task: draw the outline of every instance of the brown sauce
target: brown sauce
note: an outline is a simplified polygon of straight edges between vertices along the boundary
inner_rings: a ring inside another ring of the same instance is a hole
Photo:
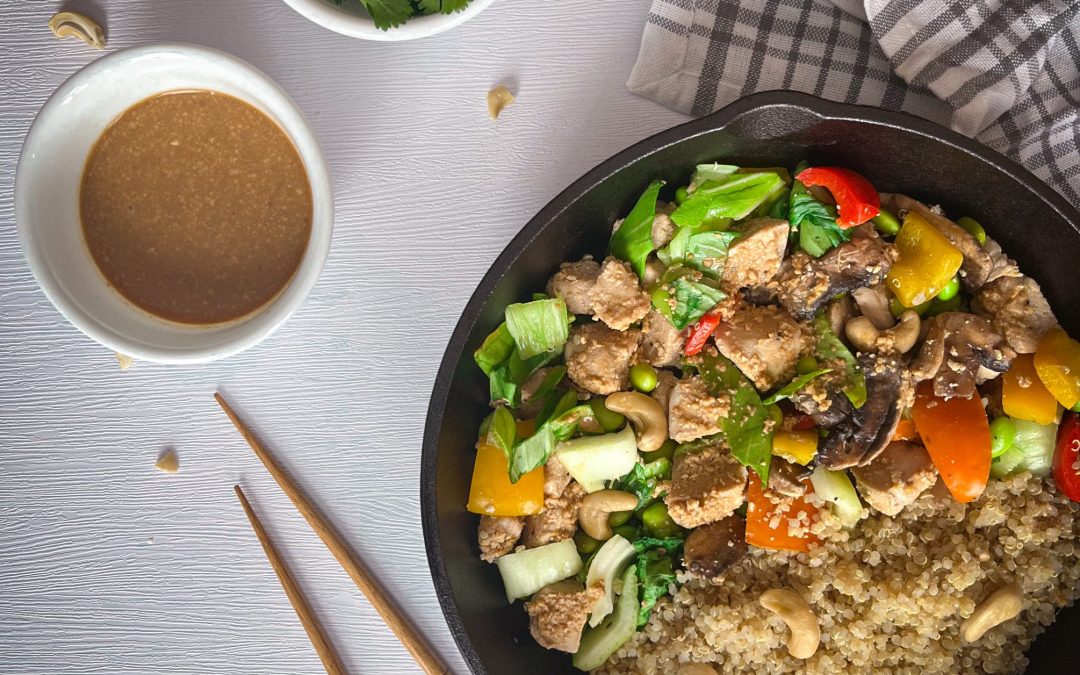
[[[312,197],[303,162],[287,135],[267,116],[250,105],[228,95],[207,91],[170,92],[141,101],[116,118],[93,147],[83,172],[80,194],[80,212],[85,240],[95,262],[110,284],[132,304],[162,318],[187,324],[213,324],[239,318],[267,304],[289,283],[300,263],[311,235]]]

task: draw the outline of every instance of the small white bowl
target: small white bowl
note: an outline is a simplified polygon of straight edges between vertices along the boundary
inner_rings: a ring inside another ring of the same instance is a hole
[[[104,346],[140,360],[168,363],[197,363],[219,359],[251,347],[271,334],[301,305],[318,279],[330,246],[333,221],[333,193],[325,160],[307,121],[290,97],[261,71],[231,55],[209,48],[180,44],[161,44],[123,49],[91,63],[67,80],[46,102],[28,132],[17,168],[15,188],[15,215],[20,241],[31,271],[50,300],[73,325]],[[292,280],[272,301],[255,312],[230,322],[205,327],[179,324],[153,316],[130,303],[110,286],[92,259],[83,236],[78,207],[79,189],[85,161],[95,142],[112,120],[136,103],[164,91],[206,89],[226,93],[252,104],[277,122],[293,142],[305,166],[313,195],[312,229],[308,247]]]
[[[385,31],[378,28],[356,0],[350,0],[339,6],[330,0],[284,0],[293,9],[310,20],[324,27],[344,35],[374,41],[406,41],[439,34],[463,23],[477,15],[491,4],[494,0],[473,0],[462,10],[454,13],[419,16],[408,19],[404,24]]]

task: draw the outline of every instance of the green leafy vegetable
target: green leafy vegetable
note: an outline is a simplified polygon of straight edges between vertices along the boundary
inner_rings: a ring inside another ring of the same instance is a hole
[[[770,419],[769,409],[763,402],[751,383],[729,359],[715,352],[703,352],[697,363],[699,371],[707,388],[713,396],[728,395],[731,400],[729,413],[720,421],[722,432],[733,457],[758,474],[763,486],[767,484],[771,464],[773,431],[765,431],[766,422]]]
[[[561,351],[569,336],[569,323],[566,307],[562,297],[508,305],[505,311],[506,326],[516,345],[522,359],[529,359],[538,355]]]
[[[663,548],[653,548],[645,552],[638,554],[636,562],[636,570],[640,585],[640,605],[637,618],[637,629],[644,627],[648,622],[651,612],[660,598],[667,594],[670,585],[676,582],[673,555]]]
[[[495,405],[504,404],[514,409],[521,404],[520,388],[511,375],[508,363],[503,363],[489,373],[489,392],[491,403]]]
[[[1051,472],[1058,428],[1057,424],[1042,425],[1028,420],[1013,419],[1015,427],[1015,438],[1013,446],[1003,454],[992,461],[991,468],[991,477],[998,479],[1024,471],[1029,471],[1036,476],[1045,477]]]
[[[509,371],[512,381],[521,386],[537,371],[562,353],[561,349],[547,351],[527,359],[523,359],[519,349],[515,348],[505,363]]]
[[[699,228],[704,224],[725,218],[737,220],[746,217],[777,189],[783,186],[783,180],[779,175],[769,172],[733,174],[705,181],[671,215],[671,220],[681,227]]]
[[[516,438],[516,422],[512,414],[504,407],[500,405],[496,408],[491,417],[486,433],[488,441],[501,449],[509,460]]]
[[[532,395],[531,400],[537,400],[542,399],[555,392],[556,387],[560,384],[566,374],[567,370],[565,366],[559,365],[549,369],[541,383]]]
[[[587,405],[580,405],[549,419],[531,436],[515,444],[508,460],[510,481],[515,484],[521,476],[544,464],[559,442],[569,439],[573,434],[581,420],[592,415],[592,408]]]
[[[513,338],[504,321],[497,329],[487,336],[481,345],[474,353],[474,359],[477,364],[486,375],[490,375],[493,369],[509,358],[515,346]]]
[[[435,14],[439,13],[448,14],[464,9],[468,4],[470,0],[358,0],[371,17],[377,28],[385,30],[401,25],[410,17],[425,14]],[[336,4],[343,4],[346,0],[332,0]]]
[[[667,265],[681,265],[698,271],[709,278],[717,279],[721,277],[731,244],[739,237],[740,233],[721,231],[709,231],[696,233],[690,228],[680,228],[668,246],[658,252],[658,258]]]
[[[824,204],[815,199],[810,193],[793,189],[790,196],[788,218],[792,227],[799,229],[799,243],[801,248],[813,257],[820,257],[833,247],[850,240],[852,230],[840,228],[836,221],[836,208]]]
[[[712,180],[722,180],[729,175],[735,173],[739,170],[738,166],[714,163],[710,164],[703,164],[697,165],[691,179],[688,189],[689,192],[692,192],[705,182]]]
[[[661,458],[649,463],[636,463],[632,470],[612,483],[612,489],[631,493],[638,497],[638,504],[636,509],[640,509],[653,501],[653,494],[658,480],[670,477],[671,461],[666,458]]]
[[[724,292],[702,281],[693,281],[693,275],[684,274],[674,278],[668,285],[667,291],[674,300],[674,305],[669,305],[670,311],[670,320],[675,327],[680,330],[696,322],[719,302],[727,297]]]
[[[866,383],[864,373],[855,358],[845,345],[833,332],[828,319],[823,312],[814,318],[813,326],[817,337],[816,356],[819,362],[830,363],[838,361],[843,364],[845,375],[844,393],[852,404],[857,408],[861,408],[867,397]]]
[[[417,5],[422,13],[427,14],[438,14],[436,13],[449,14],[464,9],[470,0],[416,0]]]
[[[684,544],[684,538],[681,536],[677,537],[656,538],[652,537],[642,537],[632,542],[636,550],[639,554],[658,548],[666,550],[669,554],[674,555],[681,549]]]
[[[832,369],[819,369],[799,376],[773,393],[762,401],[764,405],[771,405],[785,399],[789,398],[803,388],[812,380],[822,375],[832,372]]]
[[[610,254],[629,263],[640,277],[644,276],[647,257],[655,248],[652,238],[652,227],[656,212],[656,204],[663,181],[656,180],[650,184],[619,228],[612,236],[609,245]]]

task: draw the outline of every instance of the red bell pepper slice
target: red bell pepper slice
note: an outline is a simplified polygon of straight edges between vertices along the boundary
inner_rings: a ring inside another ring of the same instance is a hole
[[[697,324],[692,327],[688,335],[684,349],[685,356],[693,356],[699,353],[704,347],[708,339],[713,333],[719,324],[720,320],[720,313],[708,313],[701,317]]]
[[[1067,413],[1059,429],[1056,448],[1053,461],[1053,473],[1055,482],[1062,493],[1072,501],[1080,501],[1080,417],[1074,413]]]
[[[803,170],[795,177],[806,186],[822,186],[830,192],[837,203],[838,214],[837,223],[842,228],[854,227],[869,221],[880,213],[880,198],[878,192],[868,180],[856,172],[840,167],[814,167]]]

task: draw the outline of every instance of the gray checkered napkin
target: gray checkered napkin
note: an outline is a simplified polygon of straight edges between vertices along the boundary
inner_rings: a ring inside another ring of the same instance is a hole
[[[832,100],[902,110],[943,123],[1017,160],[1075,204],[1080,205],[1080,0],[810,0],[654,0],[643,37],[639,56],[627,86],[631,91],[693,116],[706,114],[752,92],[778,89],[804,91]]]

